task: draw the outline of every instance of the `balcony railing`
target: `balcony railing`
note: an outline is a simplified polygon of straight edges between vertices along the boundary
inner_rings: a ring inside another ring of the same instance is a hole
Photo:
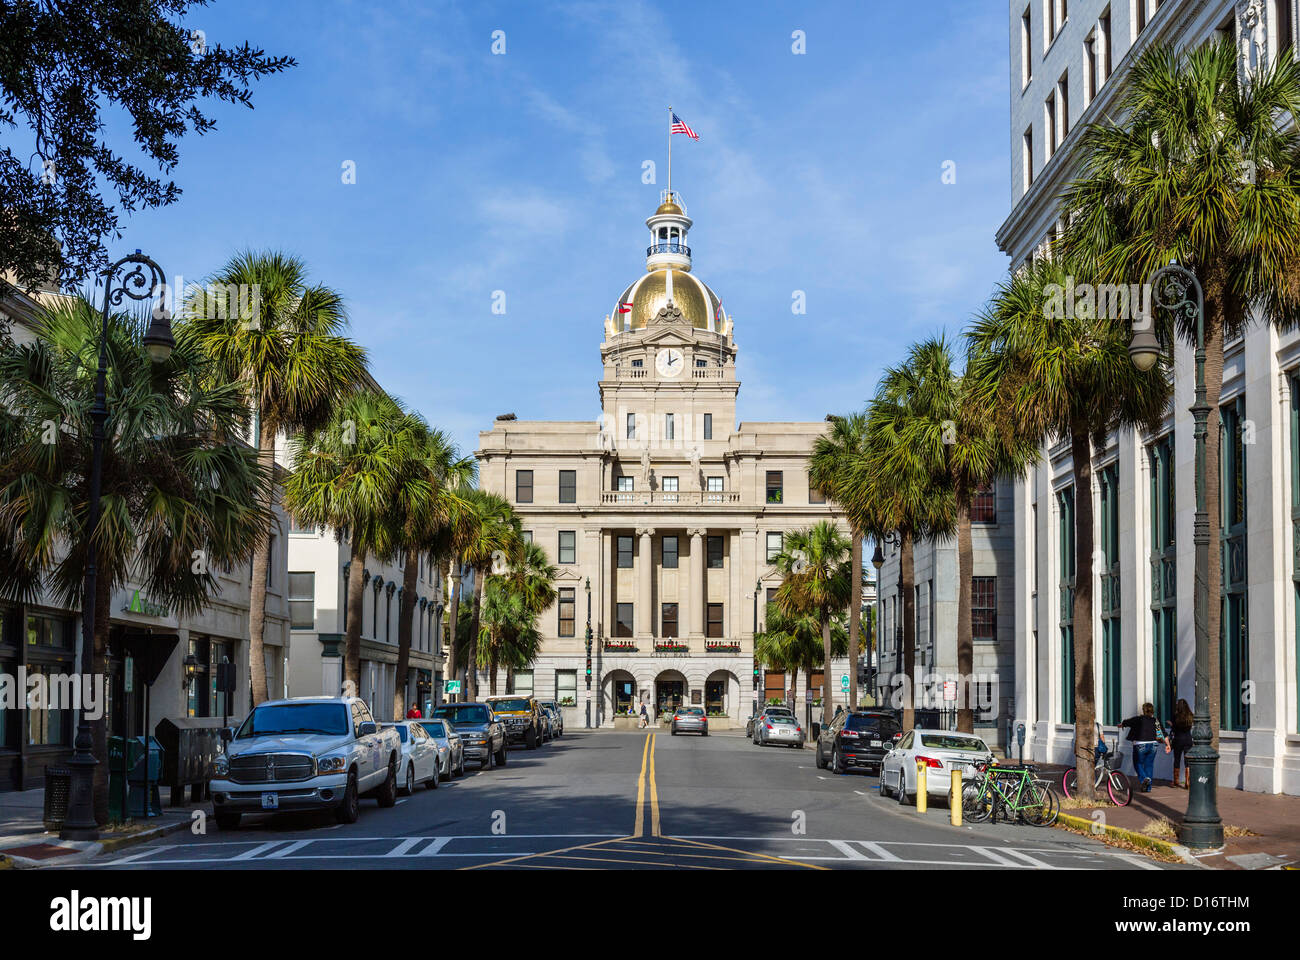
[[[714,505],[737,504],[741,502],[740,492],[736,491],[609,491],[601,493],[601,504],[606,505],[671,505],[675,506],[688,505]]]
[[[740,639],[688,637],[651,637],[638,639],[618,638],[608,638],[603,642],[604,652],[611,654],[631,654],[687,656],[699,656],[742,653],[743,645]]]
[[[655,242],[647,248],[647,256],[651,256],[657,254],[680,254],[690,258],[691,252],[689,246],[676,241]]]

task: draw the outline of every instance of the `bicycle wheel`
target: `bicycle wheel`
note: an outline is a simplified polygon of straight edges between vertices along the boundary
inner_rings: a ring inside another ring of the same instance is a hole
[[[1126,775],[1117,770],[1108,771],[1107,790],[1112,802],[1119,806],[1126,806],[1132,800],[1132,793],[1131,786]]]
[[[1076,768],[1072,767],[1066,770],[1062,778],[1062,790],[1064,795],[1068,798],[1073,798],[1077,791],[1077,777]]]
[[[992,809],[992,804],[986,780],[982,777],[963,784],[962,797],[962,814],[964,822],[979,823],[986,821],[989,817]]]
[[[1038,827],[1049,826],[1055,822],[1059,813],[1059,802],[1049,781],[1031,781],[1026,784],[1022,796],[1026,804],[1020,812],[1025,822]]]

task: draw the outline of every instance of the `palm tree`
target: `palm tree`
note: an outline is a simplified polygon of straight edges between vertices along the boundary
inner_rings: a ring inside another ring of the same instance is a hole
[[[403,583],[399,604],[398,654],[392,716],[398,720],[406,714],[405,695],[420,563],[427,555],[432,562],[433,550],[442,548],[441,532],[453,529],[459,512],[465,504],[458,491],[471,468],[466,459],[460,457],[455,445],[445,432],[425,427],[413,429],[411,454],[406,460],[408,475],[400,479],[398,495],[388,518],[393,527],[391,538],[403,557]]]
[[[470,699],[477,697],[477,654],[475,648],[479,634],[481,606],[485,581],[490,574],[502,574],[519,562],[524,543],[520,522],[507,500],[500,496],[480,489],[469,492],[468,531],[462,550],[461,560],[474,574],[474,593],[467,663],[467,692]]]
[[[385,394],[366,391],[349,396],[340,403],[331,422],[292,441],[293,471],[285,485],[285,506],[304,522],[332,527],[347,539],[350,548],[346,607],[344,681],[360,691],[360,646],[365,562],[369,555],[394,556],[393,505],[401,495],[415,500],[433,497],[431,478],[411,469],[410,461],[419,455],[428,425],[406,412]]]
[[[888,450],[892,458],[918,462],[932,473],[936,489],[954,498],[958,567],[957,671],[965,691],[958,708],[958,730],[974,733],[974,714],[970,698],[974,662],[972,607],[973,553],[970,511],[976,494],[999,478],[1019,476],[1038,456],[1037,439],[998,428],[995,408],[990,408],[981,401],[996,392],[997,383],[980,386],[974,381],[979,372],[991,372],[969,363],[964,377],[958,373],[953,349],[944,337],[925,339],[911,348],[908,366],[917,373],[911,407],[913,415],[900,422],[900,442]]]
[[[438,567],[440,578],[445,586],[447,596],[448,654],[447,677],[453,680],[459,679],[461,644],[457,638],[466,636],[459,633],[460,607],[464,567],[461,559],[466,545],[472,536],[474,511],[470,496],[477,477],[476,462],[471,456],[457,461],[447,477],[448,488],[454,492],[448,522],[437,527],[428,547]]]
[[[309,286],[303,261],[278,252],[237,254],[211,278],[206,289],[191,296],[177,327],[177,340],[193,342],[214,361],[217,378],[244,384],[255,418],[252,433],[262,470],[273,473],[277,435],[314,431],[325,424],[342,396],[361,382],[365,374],[365,351],[343,335],[347,318],[340,295],[325,286]],[[268,521],[253,546],[249,628],[250,685],[254,707],[268,697],[263,650],[266,593],[275,490],[270,486],[263,503]],[[241,301],[246,302],[249,310],[241,312]]]
[[[812,672],[824,663],[822,625],[816,613],[783,614],[777,602],[768,603],[765,625],[766,629],[755,636],[755,656],[769,667],[793,674],[796,681],[800,670],[805,671],[806,685],[810,688]],[[849,650],[849,640],[842,616],[833,616],[831,620],[831,653],[833,657],[847,656]]]
[[[809,528],[797,530],[786,535],[781,553],[776,557],[775,565],[784,578],[775,595],[775,601],[781,613],[788,617],[807,615],[815,617],[822,638],[823,686],[822,706],[823,722],[829,723],[831,716],[831,665],[833,654],[832,630],[834,619],[843,615],[851,597],[851,545],[837,526],[829,521],[822,521]]]
[[[553,582],[558,572],[539,543],[524,543],[522,554],[504,576],[494,577],[485,583],[482,601],[482,621],[479,634],[478,665],[488,668],[490,692],[495,695],[498,665],[507,667],[507,692],[513,692],[513,671],[528,668],[540,651],[541,636],[537,626],[538,617],[554,603],[557,595]]]
[[[832,416],[827,418],[832,425],[830,432],[817,437],[809,465],[810,484],[837,502],[842,502],[841,488],[851,474],[855,459],[861,456],[865,448],[867,419],[863,412],[844,416]],[[862,597],[863,553],[863,530],[851,524],[851,595],[849,614],[850,708],[858,705],[857,668],[860,649],[860,630]]]
[[[1092,443],[1102,448],[1108,435],[1121,427],[1157,428],[1171,396],[1168,358],[1144,374],[1128,359],[1129,333],[1126,321],[1083,317],[1059,317],[1043,306],[1077,267],[1060,259],[1041,262],[1005,280],[967,337],[981,374],[973,380],[984,393],[977,401],[987,409],[998,408],[1004,428],[1020,437],[1035,438],[1041,445],[1055,438],[1070,438],[1075,492],[1075,583],[1073,601],[1074,692],[1077,764],[1081,789],[1092,790],[1095,705],[1092,623],[1092,597],[1094,528],[1092,504]]]
[[[1205,503],[1211,526],[1211,543],[1218,544],[1220,529],[1220,411],[1224,338],[1238,335],[1250,321],[1252,308],[1266,322],[1285,329],[1300,319],[1300,138],[1300,65],[1290,56],[1278,56],[1243,84],[1240,77],[1238,52],[1230,40],[1182,51],[1163,44],[1147,48],[1132,67],[1118,111],[1123,120],[1091,124],[1083,134],[1084,173],[1063,195],[1063,213],[1069,226],[1060,244],[1065,254],[1102,282],[1140,283],[1174,258],[1195,272],[1204,290],[1207,399],[1210,407],[1205,457]],[[1216,749],[1220,719],[1220,672],[1221,565],[1211,562],[1208,577],[1209,689],[1213,735]],[[1196,343],[1195,321],[1184,317],[1179,332],[1186,341]]]
[[[0,349],[0,596],[15,602],[34,602],[51,595],[65,606],[94,609],[93,662],[81,665],[85,673],[103,676],[113,592],[131,580],[179,616],[199,612],[218,590],[215,571],[245,559],[268,519],[263,507],[271,479],[242,439],[248,427],[248,410],[240,388],[213,377],[205,358],[191,343],[181,340],[168,361],[154,365],[142,345],[142,325],[121,313],[108,317],[107,438],[102,454],[101,520],[95,531],[87,531],[93,429],[90,413],[94,397],[101,315],[87,299],[71,298],[47,309],[34,321],[35,342]],[[94,801],[96,819],[102,826],[108,819],[106,728],[102,717],[92,723],[96,767]],[[86,548],[92,536],[97,549],[96,597],[83,597]]]
[[[915,658],[916,630],[914,549],[917,540],[950,536],[955,529],[955,502],[949,482],[936,470],[933,451],[913,446],[913,436],[932,422],[936,372],[926,363],[927,357],[914,349],[905,363],[887,369],[868,410],[866,455],[854,458],[844,483],[845,511],[854,524],[878,541],[896,531],[899,547],[903,669],[902,706],[903,729],[910,729],[915,723]]]

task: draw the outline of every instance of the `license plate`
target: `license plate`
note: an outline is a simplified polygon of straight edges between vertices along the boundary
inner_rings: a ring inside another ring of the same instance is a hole
[[[261,798],[261,805],[263,809],[270,810],[278,809],[278,794],[274,793],[262,793]]]

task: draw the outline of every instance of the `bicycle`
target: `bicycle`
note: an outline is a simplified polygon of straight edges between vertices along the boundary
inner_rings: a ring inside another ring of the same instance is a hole
[[[977,766],[975,773],[969,782],[963,784],[962,796],[963,818],[972,823],[981,823],[991,818],[996,823],[999,818],[1010,820],[1015,819],[1033,826],[1051,826],[1059,816],[1059,802],[1049,781],[1036,777],[1037,769],[1031,765],[1011,766],[986,763]]]
[[[1132,789],[1127,777],[1117,766],[1119,759],[1116,751],[1113,747],[1103,755],[1101,764],[1095,764],[1095,778],[1094,791],[1100,790],[1104,780],[1110,800],[1118,806],[1126,806],[1132,799]],[[1077,793],[1077,775],[1075,767],[1069,767],[1062,776],[1062,791],[1067,798],[1074,799]],[[1095,751],[1088,751],[1093,753],[1095,759]]]

